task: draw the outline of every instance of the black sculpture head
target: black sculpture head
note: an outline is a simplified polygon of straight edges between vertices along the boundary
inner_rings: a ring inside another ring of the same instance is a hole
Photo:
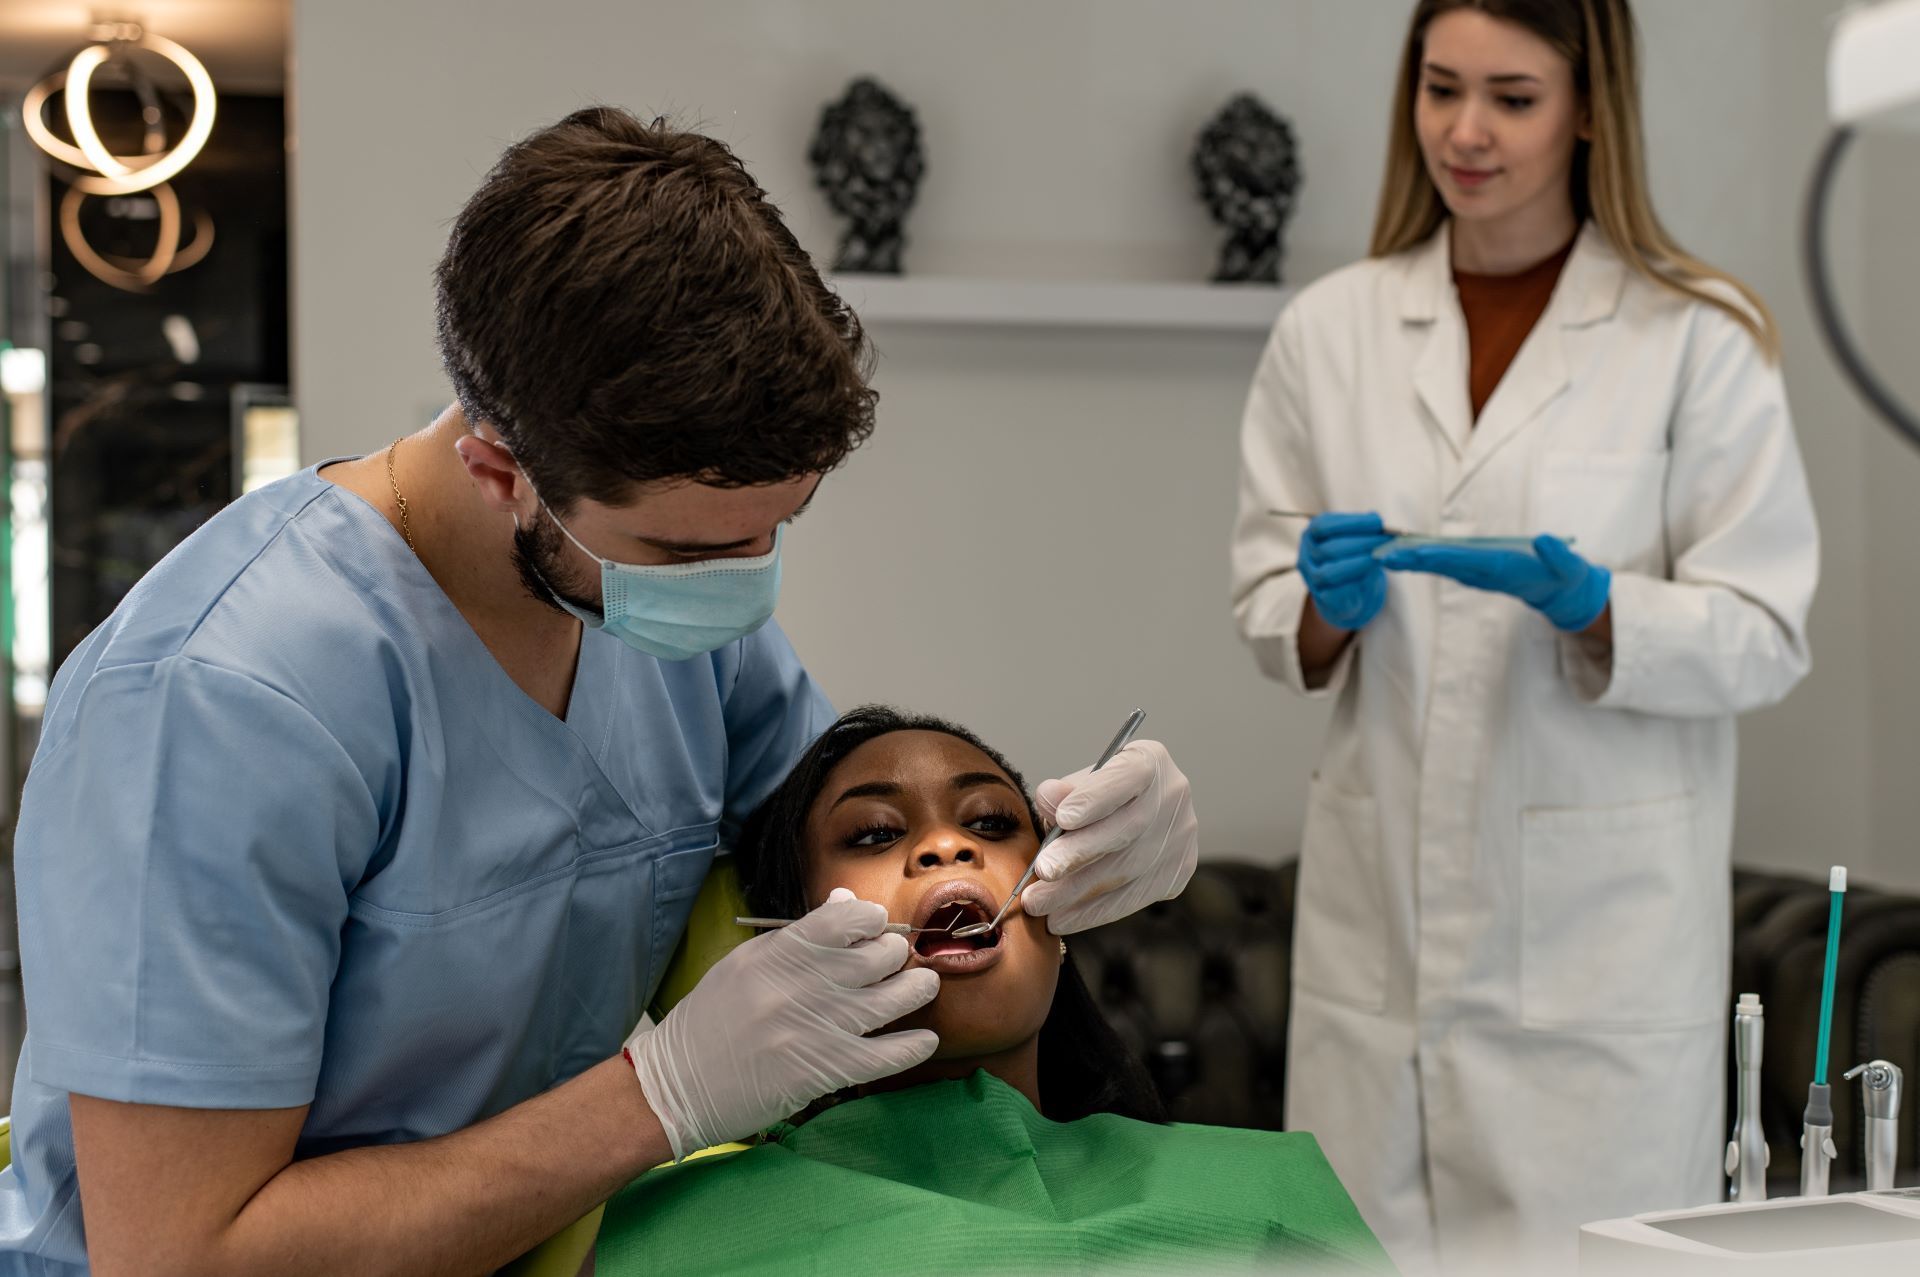
[[[1283,232],[1301,181],[1293,134],[1289,124],[1251,93],[1236,94],[1201,132],[1191,159],[1200,195],[1213,218],[1230,230],[1214,279],[1221,282],[1279,282]]]
[[[899,274],[905,215],[913,204],[924,167],[919,130],[913,111],[872,78],[855,79],[841,99],[825,106],[809,154],[818,183],[835,211],[851,219],[835,263],[835,270]]]

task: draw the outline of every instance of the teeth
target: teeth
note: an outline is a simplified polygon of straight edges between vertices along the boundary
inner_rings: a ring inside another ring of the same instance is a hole
[[[914,948],[924,955],[930,947],[948,940],[951,932],[964,926],[989,921],[992,913],[978,901],[967,896],[948,901],[932,911],[921,925],[922,931],[914,939]],[[998,946],[1000,937],[997,931],[969,938],[970,952]]]
[[[960,900],[949,902],[932,911],[923,927],[937,931],[947,931],[973,922],[984,921],[989,915],[976,903],[970,900]]]

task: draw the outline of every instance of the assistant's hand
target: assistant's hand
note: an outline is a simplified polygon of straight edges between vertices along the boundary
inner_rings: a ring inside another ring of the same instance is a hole
[[[1611,574],[1607,568],[1590,563],[1556,537],[1544,535],[1535,538],[1533,552],[1445,545],[1408,547],[1391,551],[1381,559],[1387,569],[1433,573],[1472,587],[1510,595],[1538,609],[1560,630],[1575,633],[1586,630],[1603,614],[1609,601]]]
[[[672,1145],[675,1158],[753,1133],[835,1090],[895,1074],[930,1059],[939,1041],[932,1031],[918,1030],[863,1036],[928,1004],[939,994],[940,976],[925,967],[902,971],[911,951],[906,937],[884,933],[887,911],[838,888],[823,905],[780,930],[744,942],[713,967],[659,1025],[638,1028],[626,1044],[644,1092]]]
[[[1177,896],[1191,878],[1198,856],[1197,822],[1188,781],[1161,743],[1149,740],[1132,742],[1098,770],[1085,769],[1065,778],[1045,781],[1035,791],[1041,813],[1064,831],[1036,860],[1036,881],[1022,894],[1022,907],[1029,915],[1046,916],[1051,932],[1062,935],[1092,928],[1128,915],[1149,904]]]
[[[1297,563],[1320,617],[1339,630],[1354,631],[1363,628],[1379,613],[1387,596],[1387,581],[1381,564],[1373,558],[1373,550],[1390,540],[1377,513],[1324,513],[1313,518],[1303,535]]]

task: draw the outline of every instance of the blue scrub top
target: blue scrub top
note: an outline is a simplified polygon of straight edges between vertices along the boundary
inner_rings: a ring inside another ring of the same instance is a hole
[[[650,998],[716,850],[833,716],[776,624],[704,658],[665,663],[588,631],[564,723],[519,690],[379,511],[317,475],[317,467],[237,500],[158,564],[58,673],[24,798],[15,851],[28,1030],[13,1097],[13,1166],[0,1175],[0,1272],[84,1272],[67,1093],[162,1105],[236,1109],[310,1106],[296,1156],[439,1136],[500,1112],[615,1054]]]

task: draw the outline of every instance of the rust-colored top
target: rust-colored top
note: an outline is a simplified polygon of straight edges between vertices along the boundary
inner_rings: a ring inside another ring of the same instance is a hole
[[[1472,411],[1475,421],[1546,308],[1573,246],[1572,240],[1561,251],[1518,274],[1493,276],[1467,273],[1456,269],[1453,274],[1468,332],[1470,357],[1469,384]]]

